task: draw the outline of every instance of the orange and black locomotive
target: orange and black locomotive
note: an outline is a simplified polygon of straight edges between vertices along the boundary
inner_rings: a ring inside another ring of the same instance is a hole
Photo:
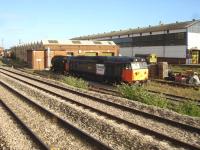
[[[55,72],[63,73],[67,74],[71,74],[82,77],[96,80],[114,82],[124,82],[129,83],[140,82],[144,82],[148,80],[148,71],[147,64],[145,60],[145,59],[134,57],[135,58],[123,56],[55,56],[52,60],[52,65],[51,69]]]

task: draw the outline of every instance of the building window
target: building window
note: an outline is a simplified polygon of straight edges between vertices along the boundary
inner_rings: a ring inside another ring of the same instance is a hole
[[[49,43],[58,43],[58,41],[56,40],[48,40]]]
[[[184,33],[183,32],[181,33],[177,33],[176,36],[177,39],[184,39]]]
[[[99,41],[95,41],[92,43],[97,44],[103,44]]]
[[[72,41],[73,44],[81,44],[81,42],[79,41]]]
[[[98,56],[98,53],[96,52],[85,52],[85,54],[83,55],[88,56]]]

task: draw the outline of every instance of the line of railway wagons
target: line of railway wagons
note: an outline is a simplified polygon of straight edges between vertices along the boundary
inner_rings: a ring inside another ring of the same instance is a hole
[[[52,65],[51,70],[58,73],[71,74],[93,80],[113,82],[124,82],[128,83],[141,82],[146,82],[148,79],[148,71],[147,64],[145,60],[145,59],[135,57],[117,56],[56,56],[51,60]]]

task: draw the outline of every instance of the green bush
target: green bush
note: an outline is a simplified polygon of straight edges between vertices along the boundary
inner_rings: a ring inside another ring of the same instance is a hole
[[[0,60],[0,66],[4,64],[3,63],[1,59]]]
[[[119,92],[122,96],[131,100],[133,100],[141,102],[149,105],[153,105],[158,107],[165,108],[175,111],[179,113],[191,116],[200,117],[200,107],[195,103],[190,101],[183,103],[174,103],[170,101],[167,101],[165,97],[164,99],[163,96],[159,94],[154,94],[150,93],[145,89],[141,86],[136,85],[132,85],[122,84],[123,85],[118,85],[117,88]]]
[[[117,88],[121,95],[126,98],[137,101],[150,105],[159,106],[157,107],[165,108],[167,107],[168,101],[164,98],[159,95],[154,94],[150,93],[145,89],[141,86],[136,85],[132,85],[122,84],[123,85],[118,85]]]
[[[12,66],[21,68],[19,67],[28,67],[29,66],[26,62],[19,59],[18,58],[14,59],[15,58],[10,59],[2,58],[2,62],[8,66],[12,67],[10,66]]]
[[[62,82],[63,82],[69,85],[80,88],[84,89],[88,89],[88,82],[87,82],[80,78],[77,78],[69,76],[65,76],[64,78],[63,76]]]
[[[200,117],[200,108],[196,103],[192,102],[187,102],[183,103],[178,106],[177,105],[176,111],[182,114],[186,114],[192,116]]]
[[[35,71],[33,72],[42,76],[47,77],[52,79],[57,80],[69,85],[80,88],[84,89],[88,89],[89,84],[87,84],[89,83],[83,80],[83,79],[70,76],[65,76],[60,74],[56,74],[49,71],[44,70],[42,71]]]

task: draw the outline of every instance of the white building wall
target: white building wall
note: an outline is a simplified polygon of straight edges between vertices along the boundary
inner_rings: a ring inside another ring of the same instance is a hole
[[[166,46],[165,49],[165,57],[176,58],[186,58],[186,52],[187,46],[185,45],[181,45],[183,46]]]
[[[127,35],[120,35],[120,38],[127,38],[128,37],[128,33]]]
[[[176,58],[186,58],[186,47],[187,49],[186,45],[183,45],[179,46],[160,46],[144,47],[128,47],[120,48],[120,54],[123,56],[135,56],[135,54],[148,54],[153,53],[157,55],[159,57]]]
[[[158,31],[156,32],[152,32],[152,35],[164,34],[166,32],[162,31]]]
[[[196,49],[200,50],[200,33],[194,33],[188,32],[188,36],[187,34],[188,40],[188,49]]]
[[[139,34],[133,34],[132,38],[133,37],[136,37],[141,35]]]
[[[145,32],[147,33],[142,33],[142,36],[146,36],[150,35],[150,32]]]
[[[112,39],[110,37],[107,37],[103,38],[97,38],[94,40],[105,40]]]
[[[178,29],[176,30],[169,30],[169,33],[175,33],[186,32],[188,30],[186,29]]]
[[[112,40],[113,39],[119,38],[119,36],[112,36]]]

